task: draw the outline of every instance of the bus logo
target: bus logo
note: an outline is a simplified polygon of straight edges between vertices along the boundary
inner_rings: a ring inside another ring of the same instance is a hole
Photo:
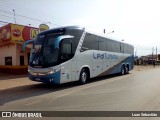
[[[99,53],[95,54],[93,51],[93,58],[96,59],[118,59],[118,56],[116,55],[104,53]]]

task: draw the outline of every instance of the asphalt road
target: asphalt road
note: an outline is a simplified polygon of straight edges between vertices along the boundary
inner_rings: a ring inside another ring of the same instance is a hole
[[[64,84],[60,86],[56,86],[39,83],[31,81],[25,76],[4,76],[0,77],[0,110],[3,111],[63,111],[160,111],[160,67],[153,68],[153,66],[145,66],[141,67],[137,67],[127,75],[121,76],[120,75],[108,76],[92,79],[88,84],[84,85],[79,85],[75,83]]]

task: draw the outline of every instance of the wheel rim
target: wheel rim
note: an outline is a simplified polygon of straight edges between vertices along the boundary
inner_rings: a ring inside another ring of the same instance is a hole
[[[84,82],[85,82],[87,78],[87,75],[84,71],[81,76],[81,80]]]
[[[121,70],[123,76],[124,72],[124,67],[122,67],[122,72]]]
[[[128,68],[126,66],[126,73],[128,73]]]

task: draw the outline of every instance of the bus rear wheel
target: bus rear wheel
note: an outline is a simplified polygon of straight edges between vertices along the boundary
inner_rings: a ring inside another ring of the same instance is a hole
[[[79,80],[80,84],[85,84],[87,82],[88,78],[88,74],[86,69],[82,69],[80,73],[80,77]]]
[[[125,74],[128,74],[129,72],[128,65],[127,67],[126,65]]]
[[[125,73],[125,68],[126,67],[122,66],[121,71],[121,75],[124,75]]]

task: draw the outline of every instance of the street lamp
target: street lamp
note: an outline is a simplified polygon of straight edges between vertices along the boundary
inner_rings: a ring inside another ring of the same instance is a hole
[[[112,31],[106,34],[114,33],[114,31]],[[103,30],[104,34],[106,33],[106,29]]]
[[[112,32],[106,33],[109,34],[114,33],[114,31],[110,31]]]
[[[106,34],[106,29],[103,29],[103,33]],[[114,31],[110,31],[112,32],[108,32],[107,34],[114,33]]]

